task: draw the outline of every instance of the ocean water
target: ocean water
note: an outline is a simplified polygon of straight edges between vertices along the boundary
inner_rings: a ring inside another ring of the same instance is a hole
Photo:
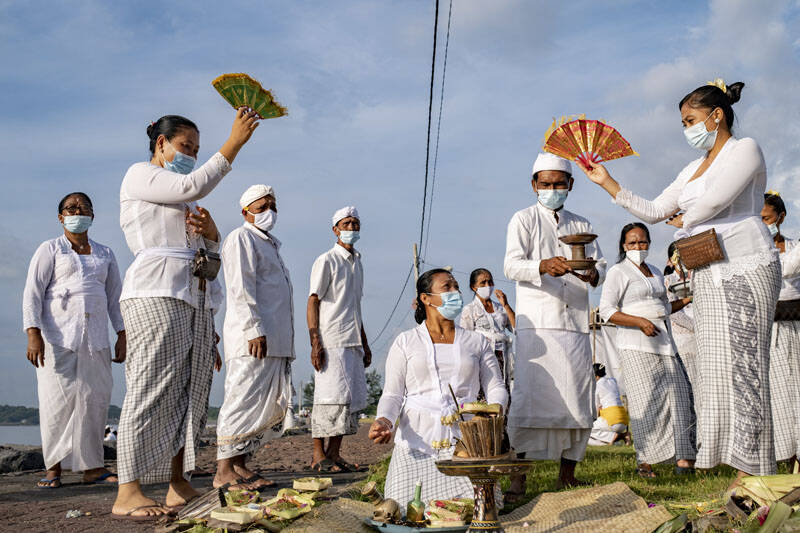
[[[39,425],[34,426],[28,425],[14,425],[8,426],[0,425],[0,445],[4,444],[41,445],[41,437]]]

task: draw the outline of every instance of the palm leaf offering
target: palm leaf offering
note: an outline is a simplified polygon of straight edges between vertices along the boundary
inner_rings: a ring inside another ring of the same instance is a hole
[[[590,168],[596,163],[602,162],[637,154],[617,130],[601,121],[597,120],[588,120],[581,116],[579,118],[565,117],[558,121],[554,121],[546,133],[543,150],[568,160],[576,160]]]
[[[261,119],[277,118],[288,114],[286,108],[277,103],[269,90],[264,89],[260,83],[244,73],[232,73],[222,75],[213,80],[212,84],[222,97],[236,109],[243,107],[248,107],[255,111]]]

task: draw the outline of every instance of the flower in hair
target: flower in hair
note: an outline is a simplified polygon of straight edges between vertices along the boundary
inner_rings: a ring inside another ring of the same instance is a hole
[[[727,87],[723,79],[721,78],[716,78],[715,80],[707,82],[707,85],[715,86],[722,90],[723,92],[727,94]]]
[[[780,193],[774,190],[770,190],[766,191],[766,194],[770,196],[775,196],[780,197]]]

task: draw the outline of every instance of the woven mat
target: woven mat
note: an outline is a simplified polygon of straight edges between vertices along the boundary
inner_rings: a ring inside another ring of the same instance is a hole
[[[330,503],[321,505],[294,522],[288,527],[282,530],[282,533],[318,533],[322,532],[349,533],[375,533],[363,523],[364,518],[372,516],[374,506],[367,502],[361,502],[346,498],[339,498]]]
[[[603,486],[556,493],[543,493],[527,504],[515,509],[512,513],[500,517],[503,527],[507,533],[557,532],[561,533],[576,532],[609,533],[623,531],[630,533],[642,532],[649,533],[666,521],[672,518],[672,514],[662,506],[649,507],[645,501],[630,490],[626,484],[618,482]]]

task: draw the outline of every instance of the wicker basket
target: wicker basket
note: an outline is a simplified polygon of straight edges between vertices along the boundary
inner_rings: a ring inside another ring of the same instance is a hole
[[[680,260],[684,267],[690,270],[705,266],[711,263],[724,259],[724,256],[715,230],[713,228],[693,236],[675,241]]]

